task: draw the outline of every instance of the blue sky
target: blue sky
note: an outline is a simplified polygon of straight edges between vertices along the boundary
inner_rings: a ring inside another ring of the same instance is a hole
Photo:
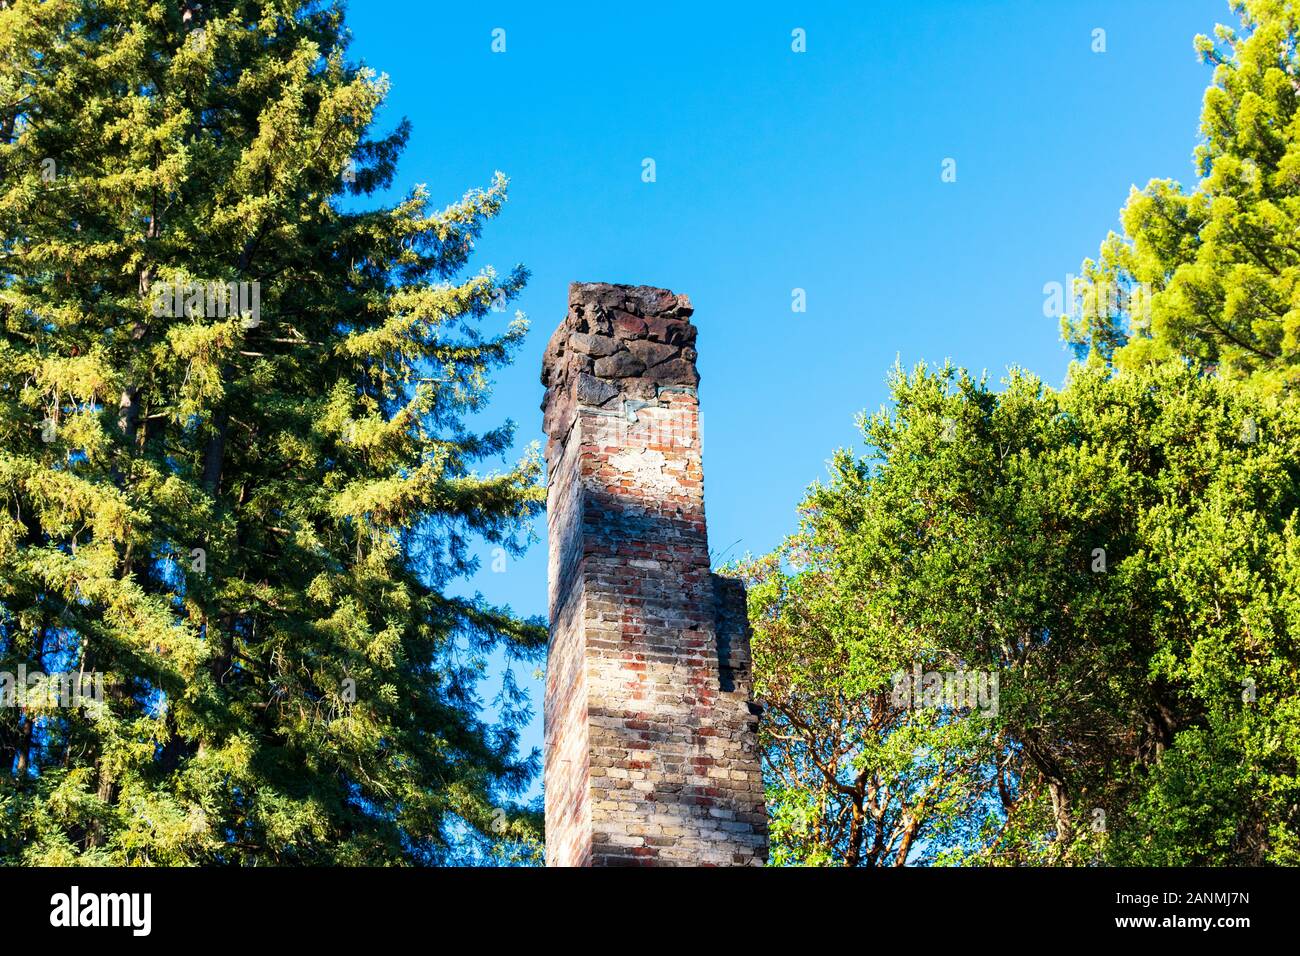
[[[353,55],[393,80],[383,126],[408,116],[415,128],[398,176],[401,190],[426,182],[436,200],[450,202],[500,169],[512,178],[510,204],[486,230],[473,266],[526,264],[533,276],[518,304],[533,325],[516,365],[500,372],[487,421],[515,420],[520,448],[540,437],[540,352],[566,309],[567,284],[575,280],[661,285],[689,295],[697,308],[708,533],[715,554],[768,551],[795,527],[795,506],[836,447],[860,447],[854,416],[886,402],[885,377],[895,362],[952,361],[997,379],[1016,364],[1059,386],[1069,362],[1054,319],[1043,316],[1045,283],[1064,283],[1111,229],[1131,186],[1167,176],[1189,184],[1201,95],[1211,76],[1192,51],[1192,37],[1232,18],[1225,0],[930,0],[924,2],[549,4],[350,0]],[[467,587],[526,615],[546,613],[545,519],[530,554],[494,574],[486,545],[482,570]],[[518,672],[540,710],[524,744],[541,743],[541,684]],[[806,290],[807,312],[791,311],[794,288]],[[806,30],[806,53],[790,49],[795,28]],[[657,181],[642,182],[643,159],[655,159]],[[941,181],[944,160],[956,160],[956,182]],[[505,53],[490,49],[497,28],[505,30]],[[1096,29],[1105,30],[1105,53],[1092,52]]]

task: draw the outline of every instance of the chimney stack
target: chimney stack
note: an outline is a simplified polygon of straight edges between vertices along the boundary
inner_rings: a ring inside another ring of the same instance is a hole
[[[549,342],[543,362],[544,426],[547,435],[550,635],[544,712],[547,864],[552,865],[754,865],[767,861],[767,831],[756,735],[758,709],[752,704],[748,623],[742,582],[711,574],[704,511],[693,310],[686,296],[651,287],[577,282],[570,287],[568,314]]]

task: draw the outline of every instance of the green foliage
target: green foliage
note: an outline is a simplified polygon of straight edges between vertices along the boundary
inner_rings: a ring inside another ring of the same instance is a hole
[[[798,588],[757,588],[752,607],[760,685],[777,712],[765,741],[773,772],[801,751],[782,732],[788,691],[772,692],[771,644],[786,645],[785,621],[807,635],[826,627],[843,646],[835,653],[812,647],[798,667],[806,673],[826,668],[825,685],[858,702],[883,692],[888,669],[960,667],[999,675],[996,719],[957,714],[948,726],[973,728],[955,740],[919,743],[918,758],[891,767],[881,778],[897,790],[933,778],[932,755],[948,751],[978,759],[938,815],[930,853],[938,862],[1295,863],[1300,827],[1300,652],[1294,636],[1300,632],[1300,398],[1253,399],[1228,381],[1199,375],[1179,362],[1113,373],[1079,365],[1060,393],[1017,371],[999,394],[951,368],[894,376],[893,408],[862,420],[869,455],[836,454],[829,484],[813,488],[805,504],[805,538],[815,543],[812,561],[793,573]],[[888,747],[896,727],[867,721],[848,740],[857,766]],[[814,859],[786,823],[777,859]],[[814,838],[818,861],[846,859],[841,843]],[[809,797],[780,795],[778,807],[807,805]],[[823,726],[813,736],[823,745],[840,737]]]
[[[1174,180],[1152,180],[1144,190],[1133,190],[1122,213],[1123,236],[1112,233],[1101,246],[1099,258],[1083,263],[1081,310],[1062,319],[1064,336],[1082,353],[1093,352],[1124,368],[1183,355],[1232,377],[1250,377],[1267,390],[1293,387],[1300,379],[1300,102],[1300,8],[1294,0],[1235,0],[1232,5],[1241,15],[1240,30],[1219,26],[1214,38],[1197,37],[1196,48],[1215,68],[1213,84],[1205,94],[1196,162],[1201,180],[1189,194]]]
[[[759,735],[768,781],[766,797],[771,824],[772,865],[901,865],[905,862],[932,861],[945,839],[960,847],[971,843],[992,779],[986,768],[994,741],[985,718],[965,712],[911,709],[892,698],[892,676],[920,661],[927,670],[937,659],[936,650],[923,635],[893,627],[885,590],[874,585],[889,573],[888,517],[876,512],[869,498],[850,491],[839,499],[817,498],[806,503],[802,530],[775,553],[758,560],[747,559],[732,570],[748,581],[754,636],[752,644],[756,695],[766,708]]]
[[[860,851],[878,830],[894,839],[876,794],[884,789],[922,832],[907,861],[944,863],[1295,864],[1300,861],[1300,557],[1296,512],[1300,502],[1300,358],[1300,9],[1293,0],[1237,0],[1242,29],[1220,28],[1196,47],[1217,69],[1205,98],[1195,191],[1161,179],[1132,194],[1123,213],[1124,235],[1111,234],[1083,269],[1078,310],[1063,319],[1063,334],[1083,358],[1059,393],[1016,371],[1000,394],[949,367],[893,377],[893,408],[861,421],[869,455],[836,454],[830,484],[814,487],[803,504],[802,530],[773,555],[750,563],[757,687],[769,706],[764,739],[777,863],[882,863]],[[959,708],[899,711],[885,694],[889,673],[913,668],[986,670],[998,676],[998,712],[991,721]],[[960,768],[937,802],[920,798],[947,756]],[[892,747],[904,728],[916,749]],[[852,827],[866,808],[866,837]]]
[[[475,689],[491,649],[530,659],[544,648],[544,628],[477,600],[448,597],[445,585],[475,567],[466,547],[472,534],[513,547],[542,501],[536,451],[502,474],[479,475],[474,465],[509,449],[512,425],[475,435],[462,422],[486,402],[490,370],[508,360],[526,330],[521,316],[497,331],[479,327],[523,286],[524,270],[452,281],[507,195],[504,177],[438,212],[421,186],[395,205],[356,210],[362,198],[391,185],[408,126],[376,139],[368,133],[388,83],[346,61],[342,7],[303,0],[55,0],[0,3],[0,629],[0,668],[104,673],[104,706],[73,709],[0,708],[0,861],[31,864],[424,863],[452,859],[461,845],[536,844],[539,814],[516,806],[505,823],[493,808],[526,785],[538,758],[516,755],[517,729],[529,716],[526,699],[508,681],[496,725],[484,723]],[[157,307],[160,287],[255,282],[261,308],[170,313]]]

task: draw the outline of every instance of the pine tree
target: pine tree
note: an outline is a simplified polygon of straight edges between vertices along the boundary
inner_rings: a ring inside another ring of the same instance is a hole
[[[475,690],[488,650],[532,658],[545,646],[543,627],[481,601],[448,596],[447,584],[476,567],[469,548],[476,535],[517,550],[542,500],[537,453],[485,476],[474,469],[512,446],[511,423],[478,435],[464,421],[487,401],[490,370],[508,361],[526,330],[522,315],[498,328],[492,319],[525,283],[523,268],[460,279],[481,229],[507,198],[504,177],[437,212],[423,186],[388,207],[364,198],[390,186],[409,128],[370,134],[388,82],[349,61],[342,5],[303,0],[10,0],[0,4],[0,672],[102,674],[103,698],[68,707],[12,686],[0,716],[0,860],[29,864],[373,864],[445,862],[461,848],[535,834],[535,813],[497,810],[535,774],[537,757],[517,754],[517,729],[528,709],[507,680],[502,719],[487,724]]]
[[[1231,7],[1241,15],[1240,29],[1218,26],[1215,37],[1197,36],[1196,47],[1206,61],[1215,65],[1214,82],[1205,93],[1199,146],[1194,151],[1200,180],[1190,193],[1174,180],[1152,180],[1143,191],[1134,189],[1122,214],[1124,234],[1110,233],[1096,259],[1083,263],[1082,309],[1062,320],[1064,335],[1082,353],[1092,353],[1127,368],[1171,357],[1187,358],[1234,378],[1250,378],[1269,392],[1300,383],[1300,124],[1300,6],[1293,0],[1232,0]]]

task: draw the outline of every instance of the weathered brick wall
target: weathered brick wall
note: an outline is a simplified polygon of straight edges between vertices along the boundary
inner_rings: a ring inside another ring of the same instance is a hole
[[[548,345],[543,365],[544,425],[547,435],[551,629],[544,714],[547,854],[550,865],[741,865],[766,861],[766,820],[756,742],[757,711],[750,703],[749,637],[743,584],[711,574],[705,525],[692,307],[686,297],[656,288],[574,283],[567,316]]]

